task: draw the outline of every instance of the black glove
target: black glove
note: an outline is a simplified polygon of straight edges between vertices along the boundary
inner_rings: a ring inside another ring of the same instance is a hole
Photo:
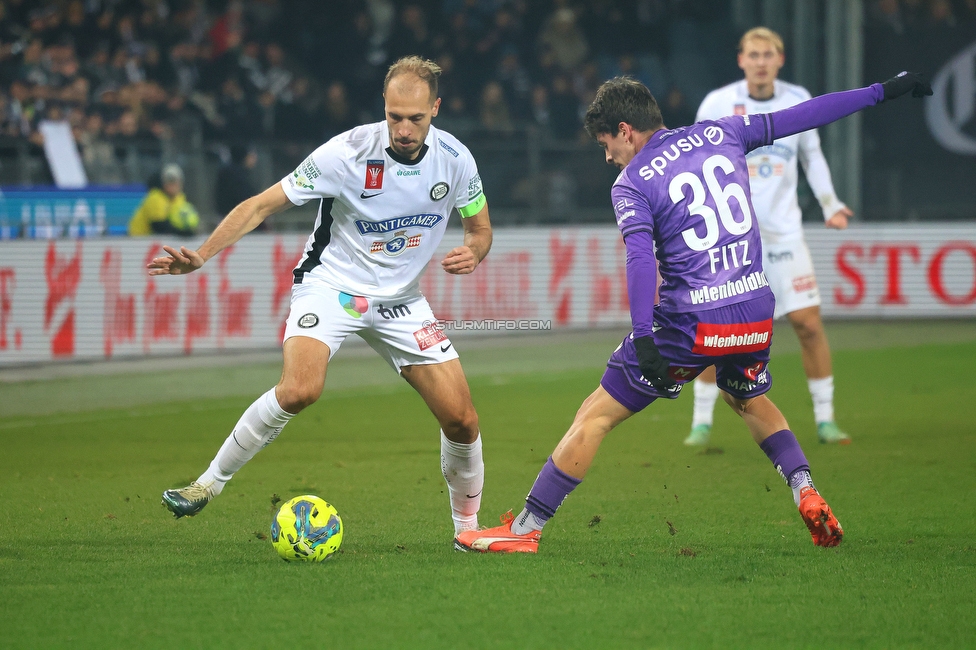
[[[894,77],[882,83],[884,94],[884,101],[890,100],[911,92],[913,97],[918,98],[925,96],[929,96],[933,94],[932,88],[928,82],[924,81],[918,73],[903,71]]]
[[[644,378],[655,388],[659,390],[670,390],[678,385],[668,374],[669,364],[661,355],[652,337],[647,336],[633,338],[637,355],[639,367]]]

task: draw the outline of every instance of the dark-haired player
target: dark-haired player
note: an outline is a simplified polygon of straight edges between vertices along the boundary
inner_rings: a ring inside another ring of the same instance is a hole
[[[519,515],[503,517],[503,526],[457,535],[457,549],[502,552],[536,552],[543,526],[586,474],[604,437],[618,424],[661,397],[676,398],[683,384],[714,364],[728,404],[742,417],[754,438],[793,491],[794,500],[817,546],[839,545],[843,535],[840,524],[814,486],[806,458],[782,413],[765,395],[772,384],[768,364],[774,300],[763,271],[761,243],[749,195],[747,152],[785,136],[815,128],[909,91],[918,98],[932,90],[914,74],[904,73],[888,81],[861,89],[825,95],[776,113],[732,116],[671,130],[665,129],[656,101],[644,85],[625,77],[604,82],[586,113],[585,128],[604,147],[606,161],[623,169],[611,191],[616,218],[626,246],[626,264],[633,330],[613,353],[599,387],[583,402],[570,428],[540,472]],[[662,279],[659,304],[653,304],[657,261]]]

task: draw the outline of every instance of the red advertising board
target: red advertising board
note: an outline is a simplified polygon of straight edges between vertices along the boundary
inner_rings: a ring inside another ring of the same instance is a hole
[[[293,280],[292,269],[301,258],[307,236],[302,234],[251,234],[209,262],[203,269],[187,276],[148,277],[146,263],[161,252],[162,241],[153,238],[28,241],[0,241],[0,366],[70,359],[106,359],[137,356],[191,354],[226,349],[271,348],[280,345]],[[445,273],[437,263],[429,264],[420,286],[440,320],[465,321],[545,322],[550,328],[626,326],[630,323],[623,244],[614,226],[569,228],[516,228],[496,230],[492,252],[473,274],[461,277]],[[856,226],[841,232],[809,227],[807,235],[826,317],[976,317],[976,226],[939,225],[929,226]],[[460,230],[449,230],[437,254],[437,260],[461,241]],[[489,334],[506,330],[499,328],[480,330]]]

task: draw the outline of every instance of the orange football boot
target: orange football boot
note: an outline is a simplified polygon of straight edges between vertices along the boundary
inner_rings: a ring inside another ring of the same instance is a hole
[[[511,553],[515,552],[530,553],[537,553],[542,531],[534,531],[521,535],[514,534],[511,529],[514,519],[513,512],[509,511],[500,517],[502,525],[497,527],[480,530],[465,531],[457,535],[454,542],[456,550],[501,553]]]
[[[843,529],[833,514],[830,508],[815,488],[808,486],[801,489],[799,511],[811,534],[813,543],[818,546],[825,547],[833,547],[839,545],[843,537]]]

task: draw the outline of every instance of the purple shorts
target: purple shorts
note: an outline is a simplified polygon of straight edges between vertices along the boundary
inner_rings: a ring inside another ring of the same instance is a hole
[[[711,310],[685,313],[656,312],[653,337],[663,358],[669,362],[669,376],[679,384],[671,391],[654,389],[643,377],[639,368],[632,333],[627,336],[610,357],[601,384],[610,395],[630,411],[639,412],[660,397],[674,399],[679,395],[683,384],[693,379],[709,366],[716,365],[718,387],[735,397],[745,399],[762,395],[770,389],[772,380],[768,367],[775,299],[770,295]]]

